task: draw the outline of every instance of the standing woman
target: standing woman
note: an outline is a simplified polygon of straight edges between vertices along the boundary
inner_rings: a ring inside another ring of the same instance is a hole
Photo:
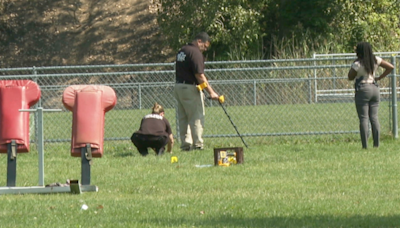
[[[376,82],[387,76],[393,69],[393,65],[379,57],[378,57],[373,54],[371,45],[367,42],[361,42],[357,44],[356,51],[357,58],[353,63],[348,73],[348,80],[355,80],[355,102],[359,120],[361,140],[363,149],[367,149],[368,129],[368,120],[371,124],[374,146],[375,147],[379,147],[380,130],[380,126],[378,118],[378,110],[380,98],[379,86]],[[375,73],[379,66],[386,70],[378,77],[375,77]]]

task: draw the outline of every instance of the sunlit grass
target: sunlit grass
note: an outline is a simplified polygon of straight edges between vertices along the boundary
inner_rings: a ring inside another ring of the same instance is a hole
[[[346,136],[349,138],[322,137],[276,138],[267,145],[261,145],[244,148],[244,164],[227,167],[216,167],[198,168],[194,166],[213,164],[213,148],[209,146],[206,150],[187,153],[181,152],[176,147],[173,155],[178,156],[178,163],[170,163],[170,153],[157,158],[152,154],[142,158],[129,141],[105,142],[104,157],[100,159],[95,159],[92,168],[92,184],[99,186],[99,192],[86,192],[80,195],[62,194],[36,195],[1,195],[0,200],[2,207],[0,211],[1,227],[213,227],[398,227],[400,205],[398,181],[400,177],[398,170],[399,158],[397,153],[400,143],[388,137],[383,137],[382,146],[378,149],[362,150],[357,136]],[[63,182],[67,179],[80,179],[80,158],[69,157],[69,143],[45,144],[45,183]],[[17,186],[37,186],[37,151],[32,151],[18,156]],[[4,170],[0,185],[4,186],[6,182],[6,157],[2,156],[0,168]],[[81,210],[82,204],[88,204],[89,210]]]
[[[251,138],[262,135],[299,134],[325,134],[329,132],[351,132],[358,131],[358,119],[353,101],[345,103],[290,104],[284,105],[232,106],[226,105],[225,108],[230,118],[230,120],[221,107],[217,106],[206,108],[204,135],[205,138],[214,138],[212,145],[228,144],[234,141],[240,142],[234,127],[230,121],[232,121],[237,128],[240,134],[244,135],[248,141],[254,140],[264,142],[269,141],[266,137],[255,139]],[[104,136],[106,140],[115,138],[128,140],[134,131],[138,130],[142,116],[150,112],[150,110],[112,110],[105,115],[105,131]],[[71,140],[72,112],[44,113],[44,136],[45,140],[62,140],[66,141]],[[381,124],[382,134],[386,135],[391,134],[391,110],[388,102],[384,101],[380,104],[379,116]],[[174,109],[166,109],[166,116],[170,123],[175,137],[177,137],[176,114]],[[226,135],[234,136],[237,138],[226,137]]]

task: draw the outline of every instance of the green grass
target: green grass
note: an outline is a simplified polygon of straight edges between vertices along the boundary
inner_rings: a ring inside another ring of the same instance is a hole
[[[195,165],[213,164],[213,150],[211,146],[202,151],[184,153],[177,150],[177,144],[173,155],[178,156],[178,163],[170,164],[170,153],[158,158],[152,154],[142,158],[129,142],[105,142],[104,158],[94,160],[92,168],[92,184],[99,186],[99,192],[86,192],[80,195],[64,194],[52,194],[0,195],[0,227],[260,227],[400,227],[400,190],[399,185],[400,173],[398,167],[400,160],[398,153],[400,142],[384,136],[379,149],[362,150],[357,134],[348,136],[294,137],[270,138],[267,144],[244,148],[244,164],[227,167],[196,168]],[[80,158],[69,157],[69,143],[45,144],[45,183],[64,182],[67,178],[80,180]],[[38,181],[37,174],[37,152],[33,150],[29,153],[18,155],[17,186],[36,186]],[[2,154],[0,164],[0,169],[4,171],[0,182],[0,186],[6,186],[6,156]],[[90,208],[85,211],[81,210],[82,204],[87,204]]]
[[[400,159],[397,152],[400,142],[390,137],[387,102],[381,102],[380,117],[382,128],[382,146],[378,149],[362,150],[358,134],[348,134],[309,136],[305,135],[273,137],[244,137],[250,148],[244,148],[245,164],[228,167],[218,167],[198,168],[194,165],[213,164],[213,148],[244,146],[239,138],[205,138],[206,150],[187,153],[179,152],[179,142],[175,146],[174,155],[178,157],[179,163],[170,164],[171,155],[141,157],[130,141],[104,141],[104,158],[94,160],[92,168],[92,184],[99,186],[99,192],[86,192],[80,195],[64,194],[54,194],[0,195],[0,227],[197,227],[399,227],[400,199],[398,163]],[[225,107],[242,134],[303,132],[346,131],[358,130],[358,125],[354,103],[306,104]],[[45,143],[45,183],[63,182],[67,179],[80,179],[80,159],[71,157],[69,143]],[[141,118],[150,110],[112,110],[105,115],[105,137],[128,137],[138,128]],[[44,113],[44,135],[46,139],[70,139],[72,114],[68,112]],[[18,155],[17,186],[36,186],[38,181],[37,152],[33,143],[30,153]],[[206,108],[205,136],[217,134],[237,134],[220,106]],[[3,174],[0,178],[0,186],[6,186],[6,154],[0,155],[0,168]],[[165,110],[175,134],[175,110]],[[88,211],[80,210],[83,204],[89,205]]]
[[[239,131],[243,135],[268,134],[278,134],[320,132],[358,131],[358,120],[354,104],[354,102],[349,103],[329,103],[307,104],[270,105],[250,106],[225,106],[226,110]],[[140,122],[142,117],[150,112],[150,110],[111,110],[105,114],[105,138],[124,138],[129,139],[132,133],[139,128]],[[50,112],[44,114],[44,136],[46,140],[54,140],[59,139],[70,140],[71,136],[72,116],[72,112]],[[236,136],[237,134],[235,130],[222,108],[218,106],[206,108],[204,136],[207,138],[217,135],[227,135]],[[381,106],[379,112],[382,134],[390,134],[390,111],[388,107],[388,102],[381,102]],[[167,109],[166,116],[170,122],[175,136],[177,136],[176,132],[175,109]],[[232,138],[220,138],[213,140],[218,144],[227,144],[231,142]],[[241,141],[238,137],[234,143]],[[247,140],[251,140],[247,136]]]

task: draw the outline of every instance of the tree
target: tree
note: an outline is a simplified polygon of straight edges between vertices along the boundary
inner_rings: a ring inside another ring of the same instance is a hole
[[[355,44],[360,41],[368,41],[380,49],[395,50],[399,49],[399,16],[396,10],[400,8],[400,1],[394,0],[266,0],[259,1],[251,0],[218,1],[214,0],[199,1],[177,0],[163,0],[158,19],[161,28],[170,46],[175,49],[192,38],[198,31],[208,31],[214,39],[211,51],[213,60],[219,60],[257,58],[278,58],[290,56],[295,57],[310,57],[311,52],[347,52],[352,51]]]
[[[373,46],[382,51],[395,50],[399,49],[399,36],[400,32],[399,23],[399,17],[398,10],[400,6],[400,2],[396,0],[371,0],[367,1],[363,0],[337,0],[337,5],[340,6],[340,10],[334,19],[332,23],[335,29],[332,34],[328,34],[335,40],[338,45],[342,45],[343,51],[352,52],[354,51],[354,46],[361,41],[369,41]]]
[[[161,9],[159,12],[158,22],[163,32],[167,39],[167,44],[176,49],[186,42],[191,41],[195,34],[201,31],[205,31],[209,33],[213,39],[211,50],[213,59],[227,59],[230,52],[239,51],[244,57],[248,53],[253,52],[255,48],[259,48],[259,44],[263,41],[259,21],[262,16],[257,9],[263,7],[265,1],[243,0],[237,0],[233,1],[223,0],[192,1],[180,0],[163,0]]]

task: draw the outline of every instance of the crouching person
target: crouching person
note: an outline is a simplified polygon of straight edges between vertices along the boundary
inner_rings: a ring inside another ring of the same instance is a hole
[[[144,156],[148,155],[148,148],[152,148],[156,153],[156,155],[162,155],[165,149],[166,144],[168,153],[172,153],[172,149],[174,141],[172,132],[170,124],[168,120],[164,116],[164,110],[162,106],[157,103],[155,103],[152,109],[152,113],[145,116],[143,118],[141,121],[140,127],[138,131],[134,132],[131,138],[132,143],[135,145],[141,155]]]

